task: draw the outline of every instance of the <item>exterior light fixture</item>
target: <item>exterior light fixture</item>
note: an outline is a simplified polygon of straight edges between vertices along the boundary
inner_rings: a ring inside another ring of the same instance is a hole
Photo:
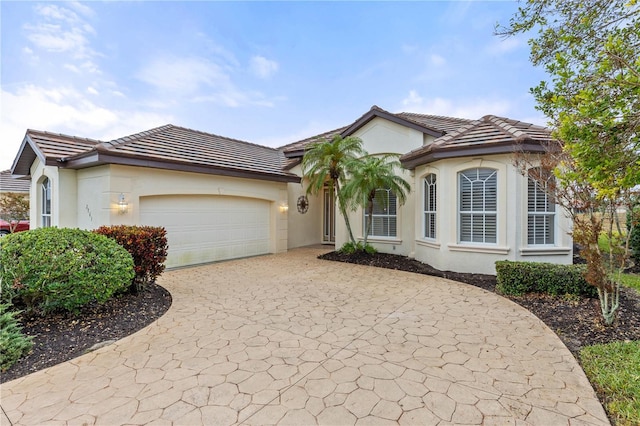
[[[286,201],[282,201],[280,205],[280,210],[282,213],[286,213],[287,212],[289,207]]]
[[[123,214],[127,213],[128,209],[128,204],[125,199],[125,197],[123,193],[122,192],[119,196],[118,207],[119,214]]]

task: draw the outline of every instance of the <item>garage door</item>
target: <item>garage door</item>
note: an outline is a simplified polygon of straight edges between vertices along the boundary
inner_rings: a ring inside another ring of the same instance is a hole
[[[270,252],[270,202],[248,198],[217,196],[155,196],[140,198],[140,221],[142,225],[163,226],[167,231],[169,249],[167,261],[167,267],[183,266],[208,262],[265,254]]]

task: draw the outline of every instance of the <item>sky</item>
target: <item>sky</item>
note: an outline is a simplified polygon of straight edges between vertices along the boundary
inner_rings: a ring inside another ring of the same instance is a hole
[[[489,113],[543,125],[546,118],[537,110],[529,90],[546,77],[542,69],[531,66],[526,36],[504,39],[493,34],[496,23],[506,24],[519,7],[516,1],[326,2],[111,1],[91,2],[1,1],[0,6],[0,171],[10,168],[28,128],[109,141],[168,123],[263,145],[277,147],[349,124],[376,105],[391,112],[411,112],[477,119]]]

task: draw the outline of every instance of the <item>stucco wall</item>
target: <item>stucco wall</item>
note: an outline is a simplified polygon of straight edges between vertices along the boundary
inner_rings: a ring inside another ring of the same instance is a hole
[[[287,185],[288,193],[288,249],[322,243],[323,197],[322,193],[314,195],[307,195],[309,206],[307,212],[303,214],[297,211],[297,201],[300,196],[306,195],[307,184],[305,180],[301,183],[290,183]],[[299,165],[290,171],[302,177],[302,171]]]
[[[570,222],[560,209],[556,215],[556,223],[555,246],[527,247],[527,180],[512,165],[512,155],[496,155],[483,157],[442,160],[416,169],[414,185],[416,189],[415,244],[415,258],[441,270],[495,274],[495,260],[515,260],[539,261],[568,264],[572,262],[571,237],[567,234],[570,229]],[[458,171],[477,167],[486,167],[498,170],[498,183],[497,244],[485,244],[460,243],[458,235]],[[424,238],[424,231],[422,205],[423,178],[429,173],[435,173],[437,177],[437,234],[435,240]]]
[[[76,202],[77,195],[76,174],[76,170],[62,170],[54,166],[47,166],[38,159],[36,159],[33,164],[30,171],[32,177],[31,181],[30,198],[30,228],[34,229],[42,226],[41,214],[42,208],[41,185],[46,177],[50,180],[52,194],[51,207],[51,225],[58,227],[77,227]]]

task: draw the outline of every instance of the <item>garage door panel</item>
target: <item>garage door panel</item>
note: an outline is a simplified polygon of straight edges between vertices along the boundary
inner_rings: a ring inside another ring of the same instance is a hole
[[[156,196],[140,198],[140,222],[145,225],[161,226],[166,227],[169,245],[167,267],[180,266],[270,253],[271,244],[270,219],[271,207],[268,201],[236,197],[212,196]]]

